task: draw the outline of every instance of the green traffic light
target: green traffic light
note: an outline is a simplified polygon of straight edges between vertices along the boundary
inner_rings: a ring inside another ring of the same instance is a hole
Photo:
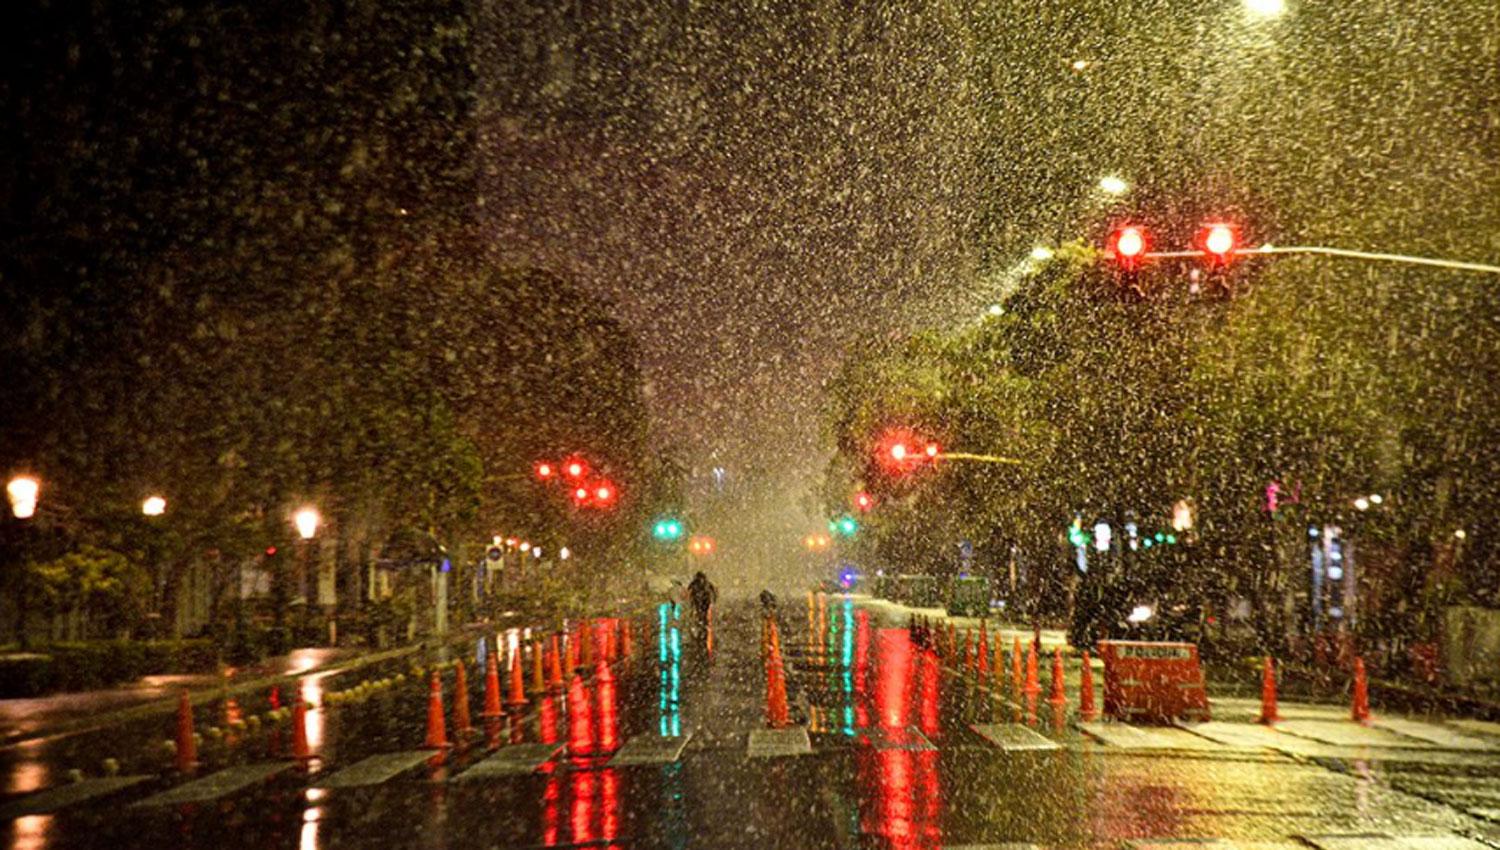
[[[652,529],[652,536],[658,540],[670,541],[679,539],[683,532],[683,525],[677,519],[663,519],[656,521]]]
[[[844,516],[830,523],[830,529],[846,537],[854,535],[858,530],[859,526],[857,521],[852,517],[848,516]]]

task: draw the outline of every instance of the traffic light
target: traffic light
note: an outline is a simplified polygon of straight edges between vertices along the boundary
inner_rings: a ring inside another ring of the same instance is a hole
[[[660,518],[654,524],[652,530],[653,537],[660,541],[669,542],[679,540],[683,533],[683,524],[675,518]]]
[[[588,501],[590,495],[588,489],[582,486],[579,486],[573,490],[573,496],[575,503],[582,505]]]
[[[544,461],[540,461],[535,464],[535,473],[538,479],[545,481],[551,479],[555,473],[555,468],[548,462]]]
[[[922,463],[934,461],[941,456],[941,446],[937,443],[926,439],[906,429],[891,429],[879,440],[876,458],[880,464],[893,473],[906,473]],[[859,504],[860,509],[867,509],[867,505]]]
[[[851,537],[855,535],[859,528],[859,523],[851,516],[845,515],[829,522],[830,531],[845,537]]]
[[[1228,264],[1238,243],[1237,235],[1231,225],[1224,223],[1209,223],[1202,228],[1197,241],[1210,265],[1214,267],[1221,267]]]
[[[940,452],[940,447],[935,443],[928,443],[924,449],[924,453],[930,461],[931,460],[936,459]]]
[[[890,447],[889,452],[891,459],[899,463],[905,461],[908,456],[908,448],[904,442],[896,442]]]
[[[861,491],[855,495],[854,499],[855,505],[860,511],[868,511],[874,506],[874,500],[872,496],[866,492]]]
[[[593,493],[596,502],[602,506],[611,503],[614,499],[616,494],[613,486],[606,482],[602,482],[595,485]]]
[[[815,533],[804,536],[802,543],[804,547],[813,552],[818,552],[827,550],[830,546],[832,541],[828,534],[821,533]]]
[[[1137,225],[1126,225],[1113,230],[1107,248],[1108,254],[1113,257],[1121,269],[1131,271],[1137,270],[1149,247],[1148,235],[1144,228]]]
[[[689,542],[689,549],[691,553],[697,556],[707,556],[712,554],[715,549],[715,543],[712,538],[705,536],[693,536]]]
[[[569,478],[577,480],[583,478],[587,473],[589,469],[587,463],[580,458],[574,457],[569,459],[565,462],[564,471]]]

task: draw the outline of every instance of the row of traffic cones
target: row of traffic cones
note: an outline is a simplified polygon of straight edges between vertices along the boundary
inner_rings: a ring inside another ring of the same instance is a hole
[[[1006,677],[1000,640],[997,634],[992,641],[985,621],[981,621],[977,634],[972,630],[965,630],[961,643],[956,627],[950,621],[946,630],[924,617],[919,619],[914,614],[909,624],[919,642],[947,655],[979,684],[992,679],[995,688],[1000,690]],[[1010,683],[1016,697],[1032,701],[1038,700],[1043,690],[1040,679],[1038,647],[1033,641],[1023,653],[1021,638],[1016,636],[1010,655]],[[1085,720],[1092,720],[1098,717],[1090,653],[1084,651],[1081,660],[1082,669],[1079,698],[1079,714]],[[1053,655],[1048,702],[1055,707],[1065,707],[1068,703],[1062,649],[1055,649]]]
[[[1262,677],[1261,710],[1256,722],[1271,726],[1280,721],[1275,664],[1270,655],[1263,659]],[[1362,657],[1356,656],[1353,662],[1350,719],[1361,724],[1369,724],[1372,719],[1369,703],[1367,675]]]

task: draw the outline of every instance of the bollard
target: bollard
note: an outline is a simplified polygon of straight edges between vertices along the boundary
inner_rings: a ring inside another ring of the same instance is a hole
[[[293,734],[292,757],[296,760],[305,762],[313,758],[307,734],[307,705],[300,695],[294,705],[292,718],[293,726]]]
[[[461,737],[467,735],[472,731],[465,665],[459,660],[455,666],[455,733]]]
[[[1095,702],[1090,654],[1086,649],[1082,654],[1082,669],[1080,691],[1080,701],[1079,714],[1081,719],[1085,721],[1094,721],[1099,717]]]
[[[1351,719],[1362,724],[1368,724],[1371,719],[1371,713],[1369,707],[1366,673],[1362,657],[1355,656],[1354,665],[1353,696],[1351,710]]]
[[[193,714],[188,692],[184,689],[180,695],[176,717],[176,737],[175,764],[178,771],[191,774],[197,763],[197,752],[193,729]]]
[[[1279,721],[1276,677],[1272,657],[1266,656],[1263,662],[1261,705],[1260,714],[1256,722],[1261,724],[1272,725]]]

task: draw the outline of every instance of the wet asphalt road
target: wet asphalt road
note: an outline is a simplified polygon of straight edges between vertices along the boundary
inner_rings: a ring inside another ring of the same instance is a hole
[[[219,738],[206,730],[229,719],[222,704],[198,714],[204,761],[196,773],[211,785],[194,803],[154,797],[191,790],[160,746],[169,728],[118,730],[113,739],[127,773],[147,776],[129,787],[105,789],[93,778],[79,786],[99,795],[58,809],[55,798],[7,797],[7,844],[12,848],[427,847],[1123,847],[1173,839],[1216,840],[1225,847],[1500,847],[1500,739],[1468,732],[1474,750],[1339,746],[1301,739],[1301,748],[1230,746],[1183,732],[1193,743],[1151,750],[1099,741],[1074,726],[1078,670],[1068,669],[1070,710],[1030,709],[920,644],[891,611],[834,598],[811,613],[799,603],[782,612],[782,648],[794,732],[774,741],[751,735],[766,726],[767,685],[757,609],[733,605],[719,618],[710,651],[668,610],[633,619],[634,653],[604,668],[583,666],[563,687],[528,695],[528,702],[437,758],[425,752],[428,670],[374,671],[386,683],[351,691],[359,678],[307,682],[309,743],[320,758],[305,767],[287,758],[291,734],[284,722]],[[480,727],[483,675],[469,667],[470,707]],[[44,789],[64,782],[60,761],[37,761]],[[1218,720],[1247,720],[1248,706],[1216,706]],[[1005,747],[975,731],[973,724],[1001,724]],[[453,725],[452,667],[443,667],[449,731]],[[77,752],[78,764],[97,777],[93,752]],[[807,729],[807,751],[798,754],[796,726]],[[522,657],[523,681],[534,673],[529,657]],[[77,745],[88,751],[103,745],[93,737]]]

